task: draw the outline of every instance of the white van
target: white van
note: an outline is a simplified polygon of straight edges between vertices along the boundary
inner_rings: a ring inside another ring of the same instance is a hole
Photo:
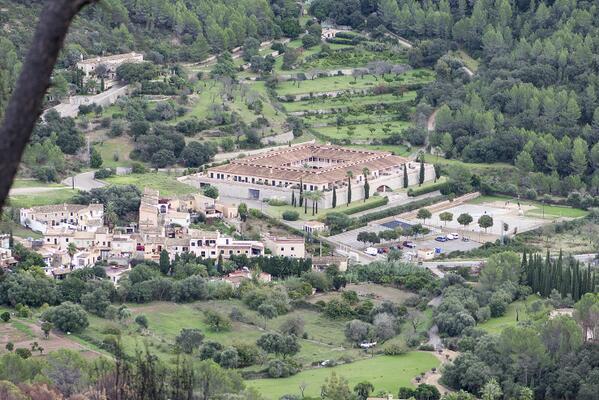
[[[376,248],[372,247],[368,247],[365,251],[366,254],[373,256],[377,256],[378,254],[378,250]]]

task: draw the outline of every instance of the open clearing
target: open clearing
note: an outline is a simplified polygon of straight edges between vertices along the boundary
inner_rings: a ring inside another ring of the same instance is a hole
[[[21,195],[11,196],[9,199],[10,205],[16,208],[26,208],[36,206],[58,204],[71,202],[72,198],[79,191],[70,189],[60,189],[48,191],[42,193],[29,195]]]
[[[527,312],[526,307],[541,298],[535,295],[531,295],[525,300],[516,301],[508,305],[507,313],[501,317],[493,318],[481,324],[477,325],[477,327],[483,329],[488,332],[494,334],[499,334],[506,328],[516,326],[518,322],[522,322],[531,319]]]
[[[369,381],[375,386],[375,393],[379,391],[387,391],[395,394],[401,386],[412,386],[411,381],[413,377],[434,367],[438,367],[440,363],[436,357],[430,353],[424,352],[412,352],[399,356],[380,356],[331,368],[320,368],[304,371],[292,377],[279,379],[266,379],[247,381],[248,386],[256,388],[266,399],[275,400],[286,394],[300,395],[299,385],[304,381],[307,385],[304,395],[319,397],[321,386],[334,370],[337,375],[347,379],[351,388],[361,381]]]

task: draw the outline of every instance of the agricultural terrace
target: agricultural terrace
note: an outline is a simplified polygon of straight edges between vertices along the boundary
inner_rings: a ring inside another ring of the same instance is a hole
[[[282,97],[297,95],[324,94],[333,92],[348,91],[364,89],[372,89],[378,86],[406,86],[430,83],[434,78],[434,72],[424,69],[415,69],[399,74],[374,75],[370,74],[363,75],[361,78],[344,75],[345,76],[337,76],[323,77],[299,81],[289,81],[281,82],[277,88],[277,94]]]

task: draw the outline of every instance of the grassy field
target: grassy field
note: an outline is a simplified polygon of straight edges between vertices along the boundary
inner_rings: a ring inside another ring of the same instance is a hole
[[[286,394],[300,395],[299,385],[304,381],[307,385],[304,395],[319,397],[321,386],[334,370],[337,375],[347,379],[351,388],[358,383],[365,380],[371,382],[375,388],[375,393],[379,391],[387,391],[395,394],[400,386],[411,386],[411,380],[421,372],[425,372],[439,365],[439,361],[431,353],[421,352],[412,352],[401,356],[381,356],[331,368],[320,368],[304,371],[292,377],[280,379],[266,379],[247,381],[248,386],[255,387],[267,400],[275,400]]]
[[[320,78],[298,82],[288,81],[280,83],[277,89],[277,93],[282,96],[324,92],[355,89],[363,89],[377,86],[378,85],[387,85],[396,86],[404,84],[409,84],[428,83],[434,79],[434,74],[432,71],[423,69],[415,69],[407,72],[396,78],[390,74],[386,76],[392,78],[391,82],[385,81],[382,77],[370,75],[365,75],[361,78],[355,79],[351,76],[337,76]]]
[[[285,110],[289,112],[322,110],[339,108],[344,107],[357,107],[365,105],[386,103],[385,104],[391,103],[411,101],[416,98],[416,91],[408,91],[401,97],[394,96],[393,94],[357,96],[344,96],[329,98],[322,98],[285,103],[284,106]]]
[[[74,194],[79,192],[76,190],[68,189],[59,189],[31,195],[18,195],[9,197],[10,205],[17,208],[26,208],[36,206],[58,204],[70,202]]]
[[[160,190],[161,195],[180,195],[198,192],[198,189],[180,182],[176,180],[176,176],[160,172],[150,172],[143,174],[134,174],[117,176],[113,176],[104,180],[106,182],[110,184],[125,185],[131,184],[136,186],[142,191],[145,187]]]
[[[62,184],[53,182],[44,182],[36,180],[30,179],[15,179],[12,184],[12,188],[22,188],[45,187],[58,187],[56,188],[65,187]]]
[[[126,324],[120,324],[90,315],[90,326],[79,336],[82,341],[102,341],[106,336],[106,327],[118,327],[121,332],[121,339],[126,353],[132,353],[146,344],[163,360],[170,361],[173,355],[173,346],[176,337],[183,328],[198,328],[205,334],[205,340],[215,340],[227,347],[236,343],[254,343],[264,332],[265,320],[255,312],[248,309],[240,300],[228,300],[226,301],[206,301],[189,304],[179,304],[167,302],[156,302],[145,304],[128,304],[134,316]],[[265,325],[269,331],[276,331],[283,321],[292,316],[301,316],[305,322],[305,330],[308,334],[309,339],[300,339],[301,350],[294,358],[303,365],[308,365],[313,362],[328,359],[338,359],[345,355],[355,359],[366,356],[361,350],[347,347],[343,332],[345,321],[331,321],[322,317],[319,313],[309,310],[298,310],[270,321]],[[212,332],[204,322],[204,310],[214,310],[228,316],[234,306],[240,309],[250,323],[244,323],[233,321],[231,330],[224,332]],[[139,313],[148,317],[150,335],[141,336],[133,320]],[[252,366],[253,370],[260,366]]]
[[[529,317],[526,311],[526,306],[527,306],[541,298],[535,295],[531,295],[525,300],[517,301],[509,304],[506,314],[501,317],[493,318],[483,323],[478,325],[478,327],[483,329],[488,332],[494,334],[500,334],[505,328],[517,325],[518,321],[526,321]]]
[[[99,152],[103,160],[102,167],[111,168],[130,166],[132,162],[129,157],[130,152],[134,149],[133,143],[127,135],[119,137],[108,139],[98,143],[94,144],[94,148]]]

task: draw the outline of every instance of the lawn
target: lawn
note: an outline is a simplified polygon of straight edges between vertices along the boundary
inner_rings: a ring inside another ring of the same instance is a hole
[[[332,91],[358,89],[372,88],[379,85],[394,86],[410,84],[430,83],[434,78],[434,74],[432,71],[423,69],[416,69],[407,72],[397,77],[390,74],[386,76],[392,79],[390,83],[379,76],[365,75],[361,78],[355,79],[351,76],[338,76],[319,78],[311,80],[299,81],[288,81],[280,83],[277,89],[277,93],[281,96],[314,93],[320,93]]]
[[[39,233],[32,230],[28,229],[21,225],[16,223],[14,223],[12,227],[12,234],[17,237],[26,238],[40,239],[43,238],[43,235]]]
[[[136,174],[113,176],[106,179],[104,181],[110,184],[123,185],[136,185],[142,192],[145,187],[159,190],[161,195],[169,196],[170,195],[181,195],[198,192],[198,189],[183,183],[179,182],[174,174],[168,175],[170,174],[159,172],[150,172],[143,174]]]
[[[392,94],[357,96],[343,96],[328,98],[322,98],[285,103],[284,107],[288,112],[305,111],[309,111],[340,108],[345,107],[358,107],[366,105],[379,104],[387,104],[391,103],[413,101],[416,97],[416,91],[407,91],[402,97],[398,97]]]
[[[478,325],[478,327],[492,334],[499,334],[506,328],[516,326],[518,322],[524,321],[530,319],[526,311],[526,307],[535,301],[540,300],[540,296],[532,295],[525,300],[516,301],[510,304],[505,315],[497,318],[493,318],[483,323]]]
[[[108,168],[124,167],[132,165],[129,156],[130,152],[135,148],[131,140],[126,136],[119,137],[108,139],[94,144],[94,148],[99,152],[103,160],[102,166]]]
[[[31,195],[18,195],[9,197],[10,205],[16,208],[27,208],[35,206],[58,204],[71,202],[73,196],[79,191],[65,188],[66,189],[59,189]]]
[[[30,179],[15,179],[12,184],[12,188],[22,188],[45,187],[65,187],[62,184],[53,182],[44,182],[36,180]]]
[[[375,392],[384,391],[396,394],[400,386],[412,386],[411,381],[415,376],[427,371],[434,367],[438,367],[439,362],[435,356],[426,352],[413,352],[399,356],[380,356],[331,368],[320,368],[304,371],[292,377],[280,379],[266,379],[246,381],[247,385],[256,388],[267,400],[275,400],[286,394],[300,395],[299,385],[304,381],[307,385],[304,395],[318,397],[320,393],[320,389],[326,378],[330,377],[332,372],[347,379],[351,388],[361,381],[369,381],[375,386]]]

